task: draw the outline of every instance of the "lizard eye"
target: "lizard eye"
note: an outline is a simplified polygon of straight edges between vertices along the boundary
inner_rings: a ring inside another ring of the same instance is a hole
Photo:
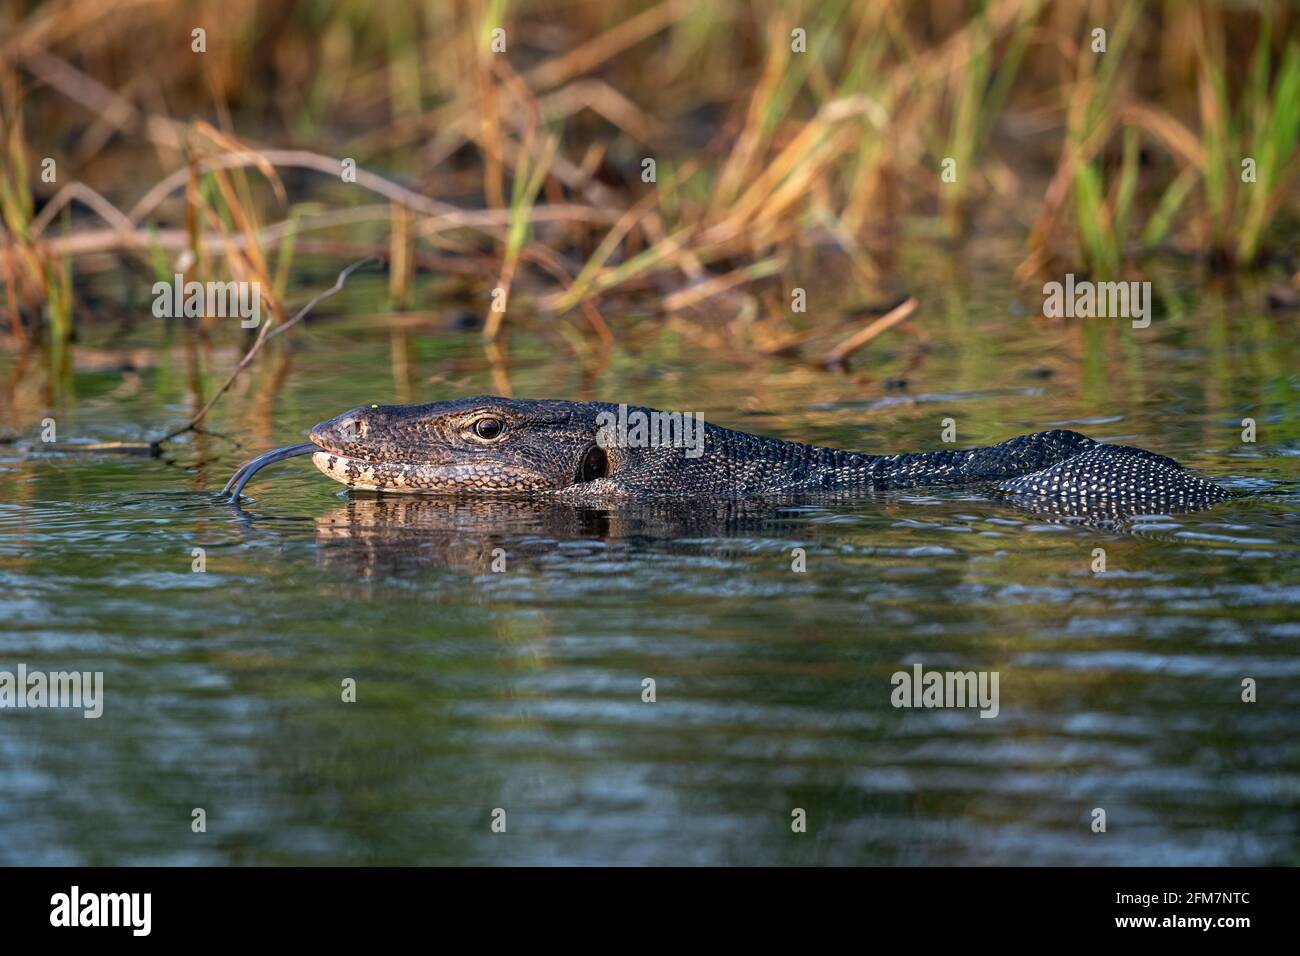
[[[501,436],[505,430],[505,425],[502,420],[495,418],[482,418],[474,423],[473,428],[475,435],[481,439],[488,441],[493,440]]]

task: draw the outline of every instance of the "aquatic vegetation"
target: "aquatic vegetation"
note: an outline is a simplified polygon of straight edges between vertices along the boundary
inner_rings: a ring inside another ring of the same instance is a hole
[[[887,289],[901,238],[921,232],[963,241],[992,232],[1024,243],[1020,279],[1072,270],[1114,278],[1163,253],[1194,254],[1215,267],[1267,267],[1296,223],[1300,133],[1300,60],[1295,11],[1282,2],[1171,4],[992,0],[961,13],[944,3],[833,3],[547,5],[489,0],[464,6],[300,0],[274,17],[255,5],[238,6],[217,19],[184,8],[105,2],[6,9],[0,59],[2,137],[0,270],[9,336],[68,335],[81,277],[114,264],[104,253],[143,259],[157,275],[258,282],[276,323],[283,323],[287,275],[296,257],[378,255],[389,265],[389,308],[412,309],[430,275],[454,274],[493,341],[511,324],[553,311],[573,324],[566,337],[579,354],[613,340],[603,312],[619,300],[653,294],[657,311],[765,326],[778,343],[801,337],[773,303],[778,281],[804,253],[839,257],[865,300]],[[149,62],[168,64],[160,85],[147,76]]]

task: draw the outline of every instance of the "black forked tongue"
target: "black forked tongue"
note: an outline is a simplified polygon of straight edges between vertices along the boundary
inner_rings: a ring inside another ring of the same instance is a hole
[[[312,443],[304,443],[275,450],[257,457],[240,467],[231,477],[223,488],[221,494],[230,493],[232,502],[238,501],[244,488],[257,472],[269,465],[289,458],[308,455],[320,450],[319,446]]]

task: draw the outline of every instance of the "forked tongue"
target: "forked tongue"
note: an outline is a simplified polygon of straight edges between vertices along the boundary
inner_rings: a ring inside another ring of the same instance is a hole
[[[231,502],[238,502],[243,489],[258,471],[272,464],[289,458],[312,454],[321,449],[316,445],[309,442],[273,450],[257,457],[240,467],[231,477],[221,491],[223,495],[229,493]]]

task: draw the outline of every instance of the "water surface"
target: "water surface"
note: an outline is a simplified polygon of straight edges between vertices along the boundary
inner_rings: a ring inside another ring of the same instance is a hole
[[[175,444],[163,459],[65,452],[74,443],[142,440],[184,419],[238,357],[234,339],[205,344],[144,318],[88,329],[63,378],[19,375],[16,355],[0,355],[10,444],[0,445],[0,667],[104,671],[106,708],[98,721],[65,711],[0,711],[0,864],[465,863],[1296,864],[1300,786],[1300,484],[1295,318],[1253,309],[1251,297],[1172,280],[1150,330],[1102,322],[1050,326],[1013,298],[1000,274],[944,276],[921,312],[929,341],[894,335],[875,343],[850,375],[831,375],[793,359],[707,346],[719,332],[706,322],[617,321],[615,353],[594,365],[546,320],[513,334],[507,368],[487,363],[475,332],[430,325],[392,328],[351,306],[267,355],[220,405],[208,435]],[[847,501],[650,505],[597,509],[535,503],[351,497],[300,459],[275,466],[250,485],[243,513],[214,494],[241,460],[301,438],[310,425],[358,403],[432,400],[500,390],[504,376],[517,396],[612,400],[699,412],[718,425],[878,452],[940,448],[943,419],[954,419],[962,446],[1059,425],[1169,454],[1252,495],[1203,513],[1091,526],[1023,513],[970,490],[898,493]],[[928,669],[997,671],[1001,712],[892,708],[890,675],[920,662]],[[55,445],[38,441],[43,417],[57,421]],[[1243,678],[1257,681],[1257,703],[1241,702]],[[206,810],[207,833],[191,832],[192,810]],[[1242,418],[1256,420],[1257,442],[1242,442]],[[807,811],[807,833],[791,832],[794,809]],[[1106,810],[1106,833],[1091,832],[1094,808]],[[490,829],[496,808],[506,811],[506,833]],[[356,703],[340,700],[347,678],[356,681]],[[656,702],[642,701],[644,679],[655,680]]]

